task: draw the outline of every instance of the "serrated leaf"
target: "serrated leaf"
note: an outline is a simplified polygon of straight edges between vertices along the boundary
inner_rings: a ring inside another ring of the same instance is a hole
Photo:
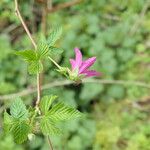
[[[50,34],[50,36],[48,38],[48,42],[49,46],[55,45],[54,44],[60,37],[62,33],[62,28],[58,26],[59,27],[55,27]]]
[[[15,142],[19,144],[23,143],[26,139],[27,140],[28,135],[30,132],[30,126],[24,121],[20,122],[19,120],[18,123],[17,121],[13,128],[12,132],[14,137]]]
[[[22,51],[15,52],[15,54],[21,56],[25,61],[30,62],[38,59],[37,58],[35,51],[31,50],[20,50]]]
[[[5,110],[4,115],[4,131],[7,133],[10,131],[14,123],[14,120],[12,116],[10,116]]]
[[[41,99],[40,103],[40,107],[42,114],[46,114],[50,108],[53,102],[57,97],[56,95],[48,95],[50,96],[45,96]]]
[[[71,119],[76,118],[81,116],[81,113],[77,110],[73,108],[67,106],[60,102],[58,103],[52,107],[48,113],[48,117],[52,119],[54,121],[62,121]]]
[[[45,42],[40,42],[39,46],[38,44],[37,55],[38,59],[44,58],[44,57],[48,55],[49,49],[49,48],[48,44],[44,43]]]
[[[63,49],[59,48],[57,48],[52,46],[48,49],[50,50],[49,53],[51,55],[58,55],[63,53]]]
[[[54,135],[62,133],[61,132],[59,128],[55,127],[55,125],[53,123],[48,117],[44,116],[41,120],[40,125],[41,130],[44,135]]]
[[[25,105],[21,99],[22,98],[16,98],[12,104],[10,108],[10,113],[12,116],[13,117],[17,119],[24,120],[26,120],[28,117],[28,110],[27,110]]]
[[[39,61],[33,61],[29,64],[28,69],[28,70],[30,74],[34,74],[41,73],[43,69],[43,66],[41,62]]]

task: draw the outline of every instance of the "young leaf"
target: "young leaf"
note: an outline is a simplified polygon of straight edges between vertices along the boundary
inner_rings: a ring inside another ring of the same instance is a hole
[[[42,72],[43,68],[43,66],[41,62],[39,61],[31,61],[33,62],[29,63],[28,70],[30,74],[36,74]]]
[[[40,107],[42,114],[46,114],[49,110],[51,105],[52,105],[53,101],[58,97],[55,95],[48,95],[50,96],[45,96],[41,99],[40,106]]]
[[[52,55],[58,55],[63,53],[63,49],[59,48],[58,48],[51,46],[49,49],[49,54]]]
[[[54,44],[60,37],[62,33],[62,28],[58,26],[59,27],[55,27],[50,34],[50,36],[48,38],[48,42],[49,46],[55,45]]]
[[[64,105],[64,104],[60,102],[58,103],[52,107],[48,113],[48,117],[52,119],[54,121],[62,121],[71,119],[76,118],[81,116],[81,113],[77,110],[75,109]]]
[[[48,117],[44,116],[41,120],[40,125],[41,130],[44,135],[53,135],[60,134],[61,133],[59,129],[60,128],[55,127],[55,126]]]
[[[19,51],[15,52],[15,54],[21,56],[25,61],[30,62],[38,59],[37,58],[35,51],[31,50],[21,50],[23,51]]]
[[[16,98],[12,104],[10,108],[10,113],[12,116],[13,117],[17,119],[24,120],[26,120],[28,117],[28,110],[27,110],[25,105],[21,99],[22,98]]]
[[[47,55],[49,51],[49,47],[46,43],[42,42],[40,42],[39,46],[38,44],[37,55],[38,59],[44,58],[46,55],[47,57]]]
[[[16,122],[14,126],[12,131],[14,138],[15,142],[19,144],[23,143],[26,139],[27,140],[28,135],[30,132],[30,126],[24,121],[20,121]]]

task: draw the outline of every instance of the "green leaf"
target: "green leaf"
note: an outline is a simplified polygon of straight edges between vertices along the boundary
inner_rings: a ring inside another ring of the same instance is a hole
[[[59,128],[55,127],[54,123],[47,117],[45,116],[41,119],[40,126],[41,130],[44,135],[53,135],[60,134],[61,133]]]
[[[45,96],[41,99],[40,103],[40,107],[42,114],[46,114],[49,110],[53,102],[57,97],[56,95],[48,95],[50,96]]]
[[[29,64],[28,69],[28,70],[30,74],[34,74],[41,73],[43,69],[43,66],[41,62],[39,61],[33,61]]]
[[[22,121],[18,121],[18,123],[17,121],[13,128],[12,132],[14,137],[15,142],[19,144],[23,143],[26,139],[27,140],[28,135],[30,132],[30,126],[24,121],[20,122]]]
[[[24,50],[16,52],[15,53],[15,54],[21,56],[25,61],[30,62],[36,60],[37,60],[36,52],[33,50]]]
[[[12,116],[10,116],[5,110],[4,115],[4,131],[7,133],[10,131],[14,123],[14,120]]]
[[[38,59],[44,58],[46,55],[47,57],[47,55],[49,51],[49,47],[47,43],[41,42],[40,42],[39,46],[38,44],[37,55]]]
[[[58,103],[52,107],[48,113],[48,117],[54,121],[62,121],[71,119],[76,118],[81,116],[81,113],[77,110],[75,109],[64,105],[64,104],[60,102]]]
[[[12,104],[10,108],[10,113],[12,116],[13,117],[17,119],[24,120],[26,120],[28,117],[28,110],[27,110],[25,105],[21,99],[22,98],[16,98]]]
[[[50,46],[54,45],[54,44],[60,37],[62,33],[62,28],[58,26],[59,27],[55,27],[50,34],[50,36],[48,38],[48,43]]]
[[[49,54],[52,55],[58,55],[63,53],[63,49],[59,48],[57,48],[52,46],[48,49],[50,49]]]

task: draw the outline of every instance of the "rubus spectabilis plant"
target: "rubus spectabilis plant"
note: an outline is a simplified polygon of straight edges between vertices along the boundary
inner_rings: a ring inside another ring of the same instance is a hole
[[[38,99],[37,97],[36,106],[27,108],[20,97],[15,98],[13,102],[10,107],[10,112],[4,111],[4,130],[6,134],[12,134],[16,143],[22,143],[28,139],[31,140],[32,136],[37,134],[38,132],[42,132],[44,136],[49,136],[61,133],[61,129],[57,127],[58,122],[67,120],[74,119],[81,116],[81,112],[75,109],[65,105],[63,102],[58,102],[57,100],[58,96],[54,95],[46,95],[41,98],[38,90],[37,95]],[[54,60],[54,56],[62,53],[62,49],[54,46],[56,41],[60,38],[62,32],[62,28],[56,26],[52,31],[47,39],[42,37],[38,42],[36,50],[24,50],[16,51],[15,54],[21,57],[28,65],[28,70],[29,74],[40,76],[38,75],[43,71],[43,66],[42,62],[47,59],[56,65],[58,73],[62,74],[70,80],[72,80],[77,83],[81,82],[83,78],[94,76],[98,76],[101,74],[93,70],[88,69],[93,65],[96,60],[96,56],[83,61],[81,51],[77,48],[75,48],[75,59],[70,59],[71,69],[67,67],[62,67]]]

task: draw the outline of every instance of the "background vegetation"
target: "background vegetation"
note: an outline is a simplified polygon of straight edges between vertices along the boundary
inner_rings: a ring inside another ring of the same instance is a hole
[[[150,102],[148,85],[150,82],[150,31],[150,1],[148,0],[85,0],[80,3],[57,11],[45,13],[45,3],[41,0],[19,0],[20,8],[28,26],[36,39],[40,34],[44,32],[48,35],[52,25],[62,25],[64,29],[62,39],[56,44],[64,49],[64,53],[56,58],[57,62],[65,66],[69,66],[69,58],[74,56],[73,47],[79,47],[82,51],[85,58],[92,56],[97,56],[97,61],[93,68],[100,71],[104,74],[100,79],[117,80],[122,80],[126,83],[133,81],[139,81],[147,83],[147,88],[132,84],[128,85],[124,84],[109,84],[87,83],[81,84],[77,86],[73,85],[61,86],[46,89],[42,93],[55,93],[59,96],[61,100],[68,104],[77,108],[86,114],[85,118],[80,119],[70,122],[61,124],[64,133],[58,137],[51,137],[55,149],[60,150],[150,150]],[[32,46],[19,21],[14,12],[14,2],[11,0],[1,0],[0,3],[0,112],[1,114],[0,123],[2,127],[2,120],[3,112],[10,104],[12,98],[2,97],[12,93],[17,93],[25,89],[32,88],[37,84],[33,76],[29,76],[27,72],[27,67],[25,63],[13,54],[14,50],[26,49],[30,49]],[[3,135],[1,127],[0,142],[0,148],[8,150],[23,150],[27,149],[34,150],[48,150],[49,148],[46,139],[40,135],[36,136],[34,140],[21,145],[16,145],[13,141],[12,137]],[[43,63],[46,67],[44,73],[43,84],[51,83],[58,80],[58,82],[64,80],[56,71],[52,71],[53,65],[48,60]],[[30,105],[34,105],[35,95],[31,94],[23,97],[26,104]],[[66,0],[53,0],[53,7],[70,2]],[[47,22],[47,27],[45,28],[45,22]]]

